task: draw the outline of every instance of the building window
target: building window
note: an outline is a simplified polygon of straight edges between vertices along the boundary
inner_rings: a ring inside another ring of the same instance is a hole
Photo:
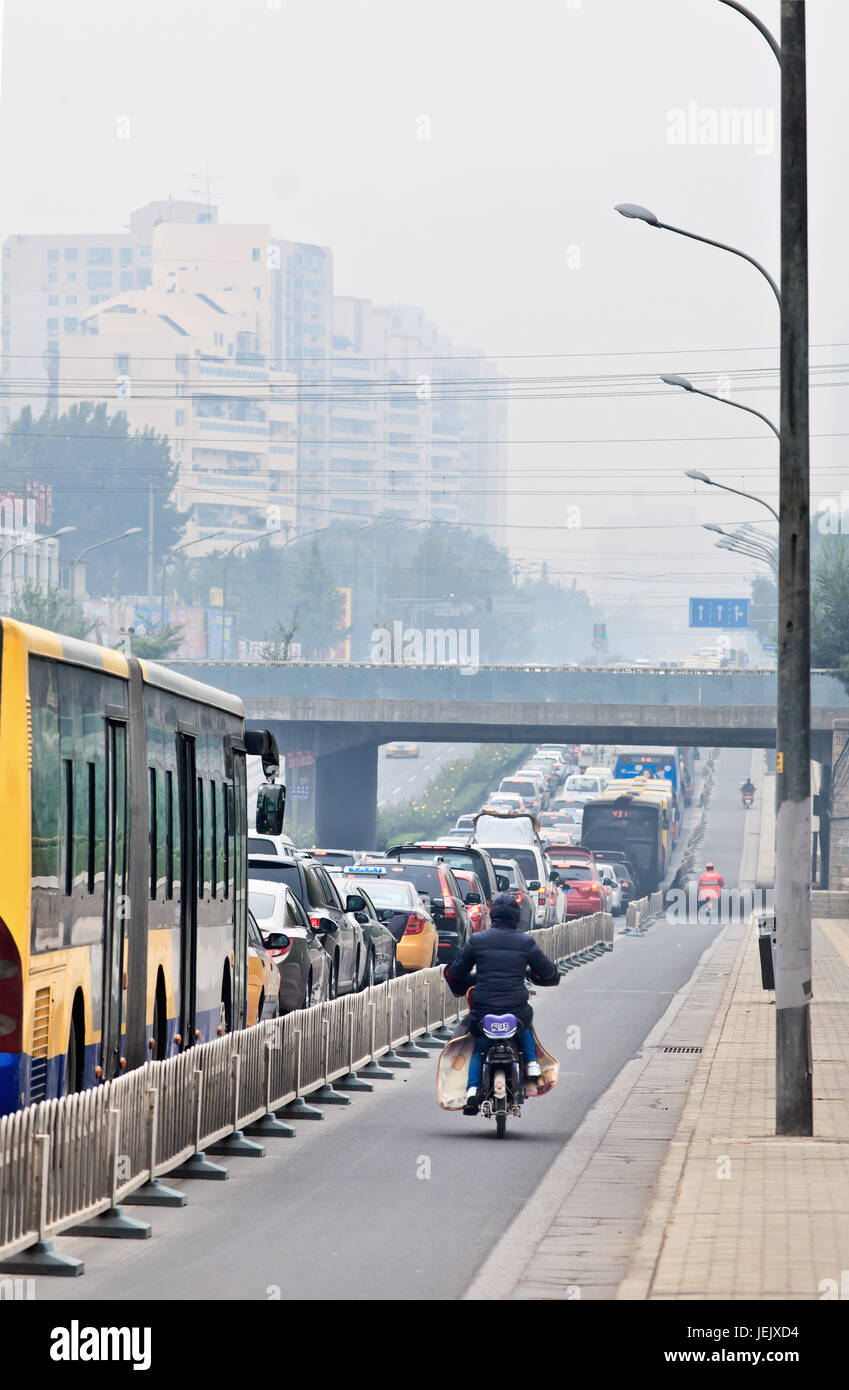
[[[68,334],[73,334],[77,332],[78,324],[77,318],[73,317],[65,317],[63,323],[63,331]]]
[[[57,306],[59,303],[59,295],[53,294],[48,296],[48,306]]]
[[[59,258],[59,249],[49,249],[47,253],[48,262],[56,262]]]
[[[74,293],[70,295],[66,295],[65,300],[66,305],[77,305],[77,297]]]
[[[138,249],[138,254],[139,258],[147,259],[150,258],[151,250],[149,246],[140,246]]]
[[[51,317],[47,319],[47,332],[55,331],[58,332],[59,326],[59,319]]]
[[[260,259],[260,254],[261,256],[260,248],[254,247],[256,248],[252,248],[252,261],[257,263]]]
[[[128,354],[115,354],[115,369],[117,373],[126,374],[129,370],[130,359]]]
[[[54,284],[58,282],[58,272],[50,272],[48,275],[48,284]]]
[[[177,355],[175,358],[175,371],[183,373],[188,373],[189,367],[189,360],[188,355]]]
[[[90,271],[88,275],[88,289],[107,288],[111,288],[112,282],[112,271],[104,270]]]
[[[132,248],[120,248],[120,262],[121,266],[129,266],[132,262]]]
[[[65,278],[67,283],[75,283],[77,280],[77,276],[76,272],[70,272],[66,274]]]
[[[152,282],[152,277],[150,269],[137,269],[137,283],[139,288],[145,288],[150,286]]]
[[[120,287],[122,291],[128,291],[133,289],[133,275],[132,271],[122,271],[120,278]]]
[[[89,247],[87,251],[87,264],[111,264],[113,259],[113,253],[111,247]]]
[[[76,262],[78,259],[78,248],[64,248],[64,260],[67,262]]]
[[[176,411],[175,416],[175,423],[177,427],[182,427],[185,423],[185,411],[181,409]]]

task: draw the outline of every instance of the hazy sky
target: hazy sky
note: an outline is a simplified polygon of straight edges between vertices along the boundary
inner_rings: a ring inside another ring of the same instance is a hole
[[[207,163],[222,220],[270,222],[277,235],[331,245],[337,292],[422,306],[457,343],[480,347],[511,377],[510,531],[492,535],[524,560],[548,560],[554,574],[584,583],[621,632],[617,606],[641,601],[645,652],[661,650],[650,635],[684,623],[687,594],[748,593],[748,562],[716,551],[699,522],[769,519],[756,505],[690,484],[681,473],[693,467],[777,500],[777,444],[751,416],[656,385],[658,372],[710,373],[708,382],[777,418],[777,310],[767,285],[743,261],[616,216],[615,202],[638,201],[680,226],[741,246],[778,274],[778,66],[752,26],[716,0],[443,0],[319,0],[145,0],[6,0],[0,116],[0,233],[119,229],[132,209],[155,197],[187,197]],[[813,500],[849,487],[845,356],[849,360],[845,259],[849,14],[847,0],[808,0],[812,364],[815,368],[812,395]],[[711,126],[730,110],[749,112],[749,125],[735,131]],[[778,34],[777,0],[751,3]],[[575,501],[581,506],[582,530],[557,529]],[[681,655],[697,644],[683,632],[673,642]],[[115,135],[120,117],[130,117],[130,139]]]

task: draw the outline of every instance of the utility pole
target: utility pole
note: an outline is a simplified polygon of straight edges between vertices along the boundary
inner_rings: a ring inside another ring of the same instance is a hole
[[[778,671],[777,680],[776,869],[776,1134],[809,1135],[813,1134],[812,1063],[810,1032],[811,968],[810,847],[810,575],[806,99],[805,0],[781,0],[781,376]]]

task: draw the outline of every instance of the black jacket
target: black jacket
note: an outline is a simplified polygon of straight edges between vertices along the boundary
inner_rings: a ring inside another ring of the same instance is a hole
[[[446,969],[445,978],[453,994],[461,996],[473,985],[472,1016],[478,1018],[489,1012],[496,1013],[512,1012],[524,1022],[528,1022],[532,1014],[524,981],[527,967],[531,968],[533,982],[543,985],[559,985],[560,976],[556,966],[543,952],[530,935],[510,928],[496,926],[472,936],[462,951]]]

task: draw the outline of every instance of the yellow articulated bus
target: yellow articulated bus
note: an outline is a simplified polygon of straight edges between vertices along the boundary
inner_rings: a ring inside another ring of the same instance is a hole
[[[245,1023],[247,995],[246,751],[261,753],[272,782],[277,761],[275,741],[266,733],[246,733],[242,701],[156,665],[3,618],[0,622],[0,1113],[88,1087],[151,1059],[162,1059]],[[265,788],[265,805],[283,812],[284,788]]]

